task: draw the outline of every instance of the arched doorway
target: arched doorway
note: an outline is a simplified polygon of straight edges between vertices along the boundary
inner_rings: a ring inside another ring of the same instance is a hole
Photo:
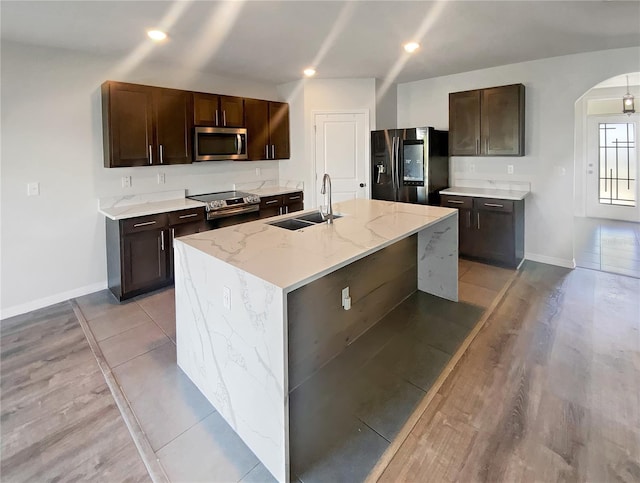
[[[638,179],[640,168],[638,137],[640,126],[640,113],[628,115],[622,113],[622,99],[627,90],[627,77],[629,81],[629,89],[635,97],[636,110],[640,111],[639,100],[640,73],[630,73],[609,79],[593,87],[576,102],[576,143],[574,197],[574,254],[576,265],[580,267],[616,273],[640,278],[640,191]]]

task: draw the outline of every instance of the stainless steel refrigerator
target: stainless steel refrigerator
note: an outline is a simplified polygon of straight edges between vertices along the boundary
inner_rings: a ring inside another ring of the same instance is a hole
[[[439,205],[440,199],[439,190],[449,187],[448,132],[436,130],[430,126],[415,128],[371,131],[371,168],[372,178],[371,183],[373,199],[425,204]]]

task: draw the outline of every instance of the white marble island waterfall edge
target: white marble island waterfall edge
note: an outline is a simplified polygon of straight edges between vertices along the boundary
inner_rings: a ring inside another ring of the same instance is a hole
[[[458,211],[446,208],[366,200],[353,200],[336,205],[336,211],[345,214],[332,225],[315,226],[294,232],[268,225],[272,218],[177,239],[175,245],[175,272],[177,360],[180,367],[274,476],[280,481],[289,481],[289,419],[287,329],[287,294],[295,289],[409,236],[417,233],[418,290],[457,301]],[[225,287],[231,291],[230,308],[223,305],[223,291]],[[291,214],[279,218],[292,218]]]

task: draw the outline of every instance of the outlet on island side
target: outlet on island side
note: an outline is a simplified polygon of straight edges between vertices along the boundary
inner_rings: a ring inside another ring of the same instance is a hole
[[[514,174],[514,165],[508,165],[507,168],[507,174]]]
[[[231,308],[231,289],[228,287],[224,286],[223,289],[223,306],[228,310],[232,309]]]
[[[132,183],[131,182],[131,176],[123,176],[121,180],[122,188],[130,188]]]
[[[165,173],[161,173],[163,172],[157,174],[157,183],[160,184],[165,184]]]
[[[351,299],[349,290],[350,290],[348,286],[343,289],[342,290],[341,294],[342,298],[342,307],[346,310],[350,310],[351,306]]]

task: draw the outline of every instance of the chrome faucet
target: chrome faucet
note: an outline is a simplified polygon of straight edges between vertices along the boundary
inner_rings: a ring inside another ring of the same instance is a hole
[[[332,204],[331,195],[331,180],[329,174],[325,173],[323,177],[321,190],[321,194],[328,194],[328,204],[327,223],[332,224],[334,219]],[[328,193],[327,190],[327,182],[328,184]]]

